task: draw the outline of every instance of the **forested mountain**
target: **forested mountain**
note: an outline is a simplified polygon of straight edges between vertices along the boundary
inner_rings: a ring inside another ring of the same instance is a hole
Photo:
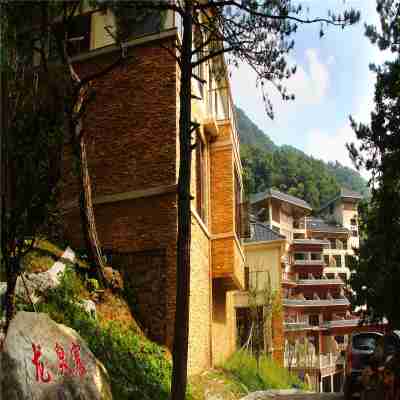
[[[338,193],[342,186],[359,192],[366,196],[368,192],[366,182],[356,171],[344,166],[337,162],[326,162],[316,159],[289,145],[278,146],[247,117],[243,110],[237,108],[238,128],[241,145],[241,156],[244,169],[244,180],[246,193],[256,193],[272,187],[303,199],[310,203],[314,208],[318,208]]]

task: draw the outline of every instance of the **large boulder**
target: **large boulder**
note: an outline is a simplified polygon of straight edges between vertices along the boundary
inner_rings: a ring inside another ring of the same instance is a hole
[[[36,273],[23,273],[23,279],[20,275],[17,280],[16,290],[16,294],[21,297],[26,301],[29,301],[26,289],[27,288],[33,303],[37,303],[40,299],[40,293],[48,289],[51,289],[57,287],[64,272],[67,264],[75,261],[75,254],[71,248],[67,247],[60,259],[53,264],[51,268],[44,272]]]
[[[104,365],[95,358],[84,341],[77,332],[70,328],[55,322],[46,314],[40,313],[18,312],[10,325],[1,355],[0,377],[1,381],[1,394],[0,398],[10,400],[62,400],[107,400],[112,399],[109,377]]]

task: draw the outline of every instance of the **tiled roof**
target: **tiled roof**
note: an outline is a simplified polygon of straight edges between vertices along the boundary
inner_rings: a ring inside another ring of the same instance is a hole
[[[268,241],[281,240],[285,239],[285,237],[276,232],[269,227],[269,225],[252,219],[250,221],[251,230],[251,234],[250,238],[244,238],[245,243],[262,242]]]
[[[349,230],[340,225],[336,224],[330,223],[322,219],[316,218],[307,218],[307,229],[317,232],[326,232],[345,233],[349,233]]]
[[[250,197],[250,202],[253,204],[262,200],[270,198],[274,198],[294,205],[311,211],[312,207],[305,201],[301,199],[273,189],[269,189],[265,191],[255,194]]]
[[[363,198],[361,194],[357,192],[350,190],[346,188],[341,188],[340,197],[359,199],[361,199]]]
[[[319,210],[319,211],[323,210],[332,203],[341,198],[349,198],[357,200],[361,200],[363,197],[360,193],[350,190],[346,188],[342,187],[340,190],[340,192],[337,196],[330,200],[322,206]]]

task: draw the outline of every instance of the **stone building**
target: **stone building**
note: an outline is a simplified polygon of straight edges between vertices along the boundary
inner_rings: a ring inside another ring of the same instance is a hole
[[[180,37],[180,22],[168,13],[159,32],[151,28],[151,24],[136,27],[132,39],[123,44],[129,60],[94,83],[97,98],[90,105],[84,123],[96,221],[101,245],[115,267],[121,268],[134,297],[137,318],[152,339],[172,349],[176,295],[177,186],[179,159],[179,65],[164,48],[172,46]],[[193,198],[191,212],[192,236],[191,252],[189,350],[189,373],[194,374],[223,360],[235,350],[235,317],[232,291],[244,287],[244,253],[239,235],[240,207],[242,196],[242,170],[239,153],[239,143],[228,77],[226,73],[215,78],[210,60],[197,72],[207,83],[191,82],[196,99],[192,102],[193,119],[200,125],[195,134],[198,144],[193,154],[191,191]],[[119,56],[119,49],[107,34],[104,26],[115,26],[115,16],[108,10],[80,14],[82,21],[74,35],[84,38],[85,47],[81,47],[74,60],[76,66],[83,75],[109,64]],[[67,151],[64,158],[65,187],[63,201],[66,234],[72,245],[79,248],[83,243],[77,206],[78,190],[77,180],[72,170],[71,152]],[[225,64],[221,57],[217,62]]]

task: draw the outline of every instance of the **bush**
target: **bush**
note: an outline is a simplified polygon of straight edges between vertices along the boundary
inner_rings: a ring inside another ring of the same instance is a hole
[[[268,357],[264,355],[261,356],[259,362],[259,370],[257,367],[257,362],[256,358],[246,351],[239,351],[233,355],[222,365],[222,369],[232,375],[238,382],[246,387],[249,392],[253,391],[271,389],[284,389],[296,387],[299,388],[306,389],[305,385],[296,377],[292,375],[284,368],[279,366],[272,360]]]
[[[168,398],[170,386],[171,363],[165,358],[165,351],[159,346],[138,335],[133,329],[122,328],[119,324],[104,321],[100,322],[93,319],[78,305],[80,296],[84,288],[82,282],[71,268],[67,268],[58,287],[47,291],[44,295],[45,301],[39,305],[39,311],[48,313],[51,318],[76,330],[87,343],[91,351],[105,366],[110,376],[113,395],[114,399],[152,399],[163,400]]]

